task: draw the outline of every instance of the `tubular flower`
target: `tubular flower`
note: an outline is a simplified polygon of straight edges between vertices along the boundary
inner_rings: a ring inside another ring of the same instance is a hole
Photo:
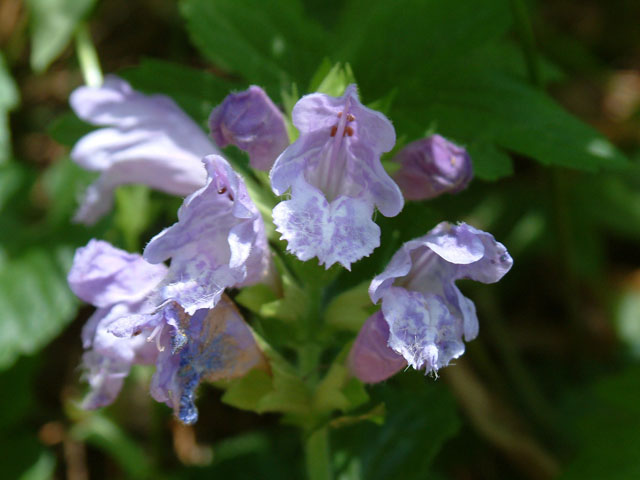
[[[403,207],[403,199],[398,187],[380,165],[380,155],[390,150],[395,143],[395,131],[387,118],[380,113],[364,107],[359,101],[355,85],[350,85],[343,96],[337,98],[318,93],[305,96],[298,101],[293,110],[293,123],[300,132],[300,137],[279,156],[270,173],[273,191],[280,196],[291,189],[291,199],[280,203],[273,209],[273,218],[277,229],[288,242],[288,249],[303,261],[315,257],[328,268],[336,262],[348,269],[352,263],[369,254],[380,244],[380,229],[371,219],[375,206],[384,216],[396,216]]]
[[[401,167],[395,174],[393,178],[398,184],[407,200],[421,200],[433,198],[445,193],[456,193],[466,188],[473,177],[471,158],[464,148],[458,146],[439,135],[434,135],[411,143],[404,148],[394,157],[394,161],[400,163]]]
[[[266,171],[270,170],[275,160],[289,144],[289,140],[283,116],[281,112],[260,87],[252,85],[248,90],[228,95],[223,102],[212,111],[209,120],[211,134],[217,145],[222,148],[232,144],[245,151],[249,154],[251,167]]]
[[[115,248],[106,242],[91,239],[88,245],[76,251],[72,267],[68,275],[68,282],[73,292],[83,300],[98,307],[83,329],[82,334],[83,347],[87,350],[83,356],[83,362],[86,377],[91,387],[90,392],[83,404],[84,408],[92,409],[107,405],[113,402],[119,392],[132,364],[154,364],[157,354],[157,347],[146,342],[144,336],[128,338],[120,338],[109,332],[110,325],[120,317],[134,315],[152,308],[147,299],[149,294],[165,275],[167,270],[164,265],[151,265],[144,261],[140,255],[131,254]]]
[[[72,159],[84,168],[101,172],[100,178],[87,189],[81,205],[75,216],[75,221],[92,225],[109,211],[113,202],[113,190],[121,184],[141,183],[167,193],[184,196],[203,186],[206,180],[206,173],[201,162],[201,157],[219,152],[203,131],[170,98],[163,95],[148,96],[135,91],[127,82],[113,75],[107,77],[101,87],[79,87],[70,96],[70,104],[78,117],[91,124],[106,127],[87,134],[78,141],[71,152]]]
[[[198,416],[198,411],[195,405],[195,393],[200,382],[204,380],[215,381],[240,377],[255,367],[266,368],[266,362],[254,339],[253,335],[235,306],[227,297],[223,296],[214,308],[199,310],[191,317],[179,310],[176,330],[173,334],[172,348],[160,352],[157,364],[157,370],[152,380],[151,393],[156,400],[164,402],[174,409],[176,416],[185,424],[196,423]]]
[[[265,279],[269,272],[271,265],[262,218],[248,194],[244,183],[223,158],[212,154],[203,159],[208,177],[205,185],[187,197],[178,211],[178,222],[154,237],[144,249],[144,258],[151,263],[159,263],[172,258],[169,272],[159,289],[160,302],[175,301],[190,315],[203,308],[214,308],[225,288],[249,285]]]
[[[375,383],[385,380],[407,366],[407,362],[402,356],[390,349],[388,345],[389,337],[389,327],[381,311],[368,318],[358,334],[348,357],[349,368],[353,375],[365,383]]]
[[[495,240],[491,234],[478,230],[464,223],[457,225],[442,222],[424,236],[405,243],[393,257],[386,269],[372,280],[369,291],[370,297],[375,304],[382,299],[382,313],[389,328],[388,347],[394,352],[400,355],[415,369],[425,369],[426,373],[435,372],[463,354],[465,349],[463,338],[468,341],[476,337],[478,332],[478,322],[474,304],[460,292],[454,282],[459,279],[467,278],[485,283],[496,283],[512,267],[512,259],[503,245]]]

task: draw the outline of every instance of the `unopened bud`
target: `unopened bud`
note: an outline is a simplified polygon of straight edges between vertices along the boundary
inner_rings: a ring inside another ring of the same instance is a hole
[[[212,111],[209,120],[211,135],[218,146],[223,147],[231,144],[245,151],[249,154],[251,166],[257,169],[268,171],[282,151],[289,145],[289,139],[286,129],[283,115],[262,89],[256,86],[251,86],[248,90],[228,95],[223,102]]]
[[[456,145],[439,135],[434,135],[411,143],[404,148],[395,156],[394,161],[400,163],[401,167],[393,177],[398,184],[407,200],[421,200],[433,198],[445,193],[456,193],[466,188],[473,176],[471,159],[465,149]]]

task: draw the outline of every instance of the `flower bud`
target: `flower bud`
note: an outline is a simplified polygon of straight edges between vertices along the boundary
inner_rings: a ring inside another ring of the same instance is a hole
[[[389,327],[381,311],[377,312],[366,321],[359,333],[349,355],[348,364],[351,373],[360,380],[366,383],[375,383],[380,382],[390,377],[407,366],[407,363],[403,357],[395,352],[388,346],[389,332]]]
[[[211,135],[219,147],[224,147],[231,144],[245,151],[249,154],[251,166],[257,169],[268,171],[282,151],[289,145],[289,139],[286,129],[283,115],[262,89],[256,86],[251,86],[248,90],[228,95],[223,102],[212,111],[209,120]]]
[[[393,178],[398,184],[407,200],[421,200],[434,198],[444,193],[456,193],[466,188],[473,176],[471,159],[465,149],[454,144],[438,134],[412,142],[404,148],[395,156],[394,161],[400,163],[401,167]]]

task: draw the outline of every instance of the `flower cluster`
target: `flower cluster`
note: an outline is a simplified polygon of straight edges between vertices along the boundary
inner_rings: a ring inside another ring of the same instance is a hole
[[[231,144],[247,152],[252,167],[270,172],[271,189],[278,195],[290,194],[272,209],[273,227],[287,243],[287,250],[304,262],[315,257],[326,269],[337,263],[348,269],[380,245],[380,229],[372,218],[376,210],[388,218],[399,214],[406,199],[417,200],[463,189],[471,179],[471,160],[465,150],[437,135],[410,144],[393,157],[401,166],[392,180],[381,164],[381,155],[394,149],[396,133],[386,116],[361,104],[355,84],[347,86],[341,98],[315,93],[302,97],[293,108],[292,120],[301,135],[290,145],[283,114],[259,86],[229,96],[210,114],[211,139],[169,97],[137,93],[124,81],[111,75],[100,88],[81,87],[72,94],[71,105],[80,118],[103,127],[83,137],[72,150],[73,161],[102,174],[85,194],[75,220],[92,224],[109,211],[115,187],[125,183],[140,183],[171,194],[185,196],[176,222],[150,240],[142,255],[125,252],[97,239],[77,251],[67,280],[77,296],[98,308],[83,330],[84,368],[91,389],[83,405],[93,409],[113,402],[133,364],[155,365],[150,395],[171,407],[179,419],[189,425],[197,420],[196,391],[200,382],[239,378],[255,367],[271,371],[257,340],[227,291],[263,282],[277,292],[279,281],[265,232],[265,221],[242,179],[218,150]],[[352,374],[367,383],[382,381],[408,365],[433,373],[464,353],[464,343],[478,335],[478,323],[473,303],[460,292],[454,281],[465,277],[485,283],[497,282],[513,263],[505,248],[490,235],[465,224],[442,223],[424,236],[404,244],[381,274],[372,280],[369,292],[374,304],[381,302],[381,310],[369,318],[360,331],[347,360]]]

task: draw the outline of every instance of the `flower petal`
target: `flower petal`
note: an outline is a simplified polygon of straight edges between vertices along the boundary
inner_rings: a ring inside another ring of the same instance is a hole
[[[226,288],[256,283],[266,276],[270,267],[270,262],[262,218],[250,198],[242,181],[222,157],[211,155],[203,160],[209,176],[206,185],[186,198],[178,213],[178,222],[153,238],[145,249],[143,257],[154,264],[172,258],[171,266],[161,288],[162,301],[177,301],[189,315],[203,308],[213,308]]]
[[[403,357],[415,370],[424,368],[426,372],[436,371],[464,353],[464,344],[461,339],[462,333],[462,320],[451,314],[446,305],[440,298],[434,295],[424,295],[420,293],[408,291],[402,288],[393,287],[383,296],[382,311],[390,329],[389,346]]]
[[[92,132],[81,139],[71,152],[71,158],[85,168],[104,172],[99,180],[85,197],[86,202],[76,216],[76,220],[92,224],[109,210],[112,202],[112,192],[119,185],[129,183],[141,183],[171,194],[182,195],[189,194],[204,184],[206,176],[200,160],[204,155],[219,152],[202,130],[168,97],[161,95],[147,96],[135,91],[125,81],[109,75],[101,87],[80,87],[73,92],[70,99],[72,107],[79,117],[91,124],[111,127]]]
[[[116,248],[106,242],[92,239],[86,246],[77,250],[75,254],[72,267],[68,275],[68,282],[73,292],[83,300],[98,307],[104,308],[121,302],[128,303],[136,302],[144,298],[162,279],[168,270],[162,265],[152,265],[146,262],[140,255],[132,254]]]
[[[261,88],[256,86],[250,86],[248,90],[228,95],[222,103],[213,110],[209,119],[211,134],[218,146],[223,147],[232,144],[243,150],[247,151],[250,157],[251,166],[261,170],[268,171],[276,159],[289,144],[289,140],[283,116],[280,111]]]
[[[349,270],[352,263],[369,254],[379,245],[380,229],[371,219],[372,206],[363,201],[344,196],[339,197],[329,204],[319,190],[299,180],[293,188],[292,199],[279,204],[274,208],[273,217],[277,230],[288,243],[287,249],[303,261],[317,256],[321,264],[328,268],[335,263],[339,263]]]
[[[407,366],[406,360],[400,355],[395,352],[388,346],[389,338],[389,327],[381,311],[368,318],[362,327],[349,354],[348,363],[350,371],[360,380],[366,383],[378,383],[390,377]]]
[[[178,351],[163,351],[158,361],[158,369],[152,382],[152,394],[156,400],[165,402],[172,407],[180,420],[186,424],[196,423],[198,416],[198,412],[194,402],[197,387],[202,380],[214,381],[239,377],[244,375],[253,368],[264,364],[265,360],[256,343],[251,332],[235,307],[227,298],[222,298],[215,308],[210,310],[200,310],[190,317],[184,315],[179,328],[187,340]]]

